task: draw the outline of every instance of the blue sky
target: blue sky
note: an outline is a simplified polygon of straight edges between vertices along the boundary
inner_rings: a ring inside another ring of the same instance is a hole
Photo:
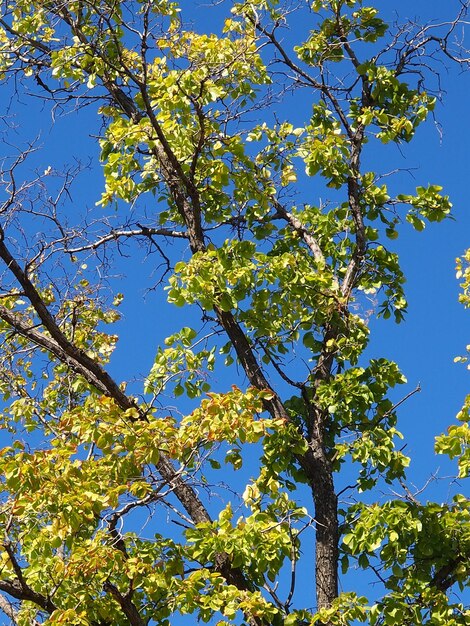
[[[380,152],[371,152],[368,157],[372,170],[376,159],[381,170],[400,168],[408,170],[396,176],[394,185],[407,193],[420,184],[441,184],[453,202],[455,219],[427,227],[423,233],[415,233],[409,225],[402,228],[399,238],[387,245],[400,254],[402,267],[407,278],[406,291],[409,303],[408,314],[402,324],[370,318],[371,340],[365,356],[369,358],[385,357],[397,362],[409,381],[393,395],[396,401],[420,384],[423,390],[411,398],[399,409],[399,427],[405,435],[406,451],[413,459],[409,477],[417,487],[423,486],[432,474],[442,477],[455,473],[454,465],[433,455],[434,436],[451,424],[469,389],[469,374],[465,367],[453,362],[454,356],[464,353],[466,344],[470,342],[470,315],[458,302],[459,287],[455,277],[455,260],[470,244],[470,217],[469,196],[470,163],[468,148],[470,138],[468,100],[470,89],[470,74],[450,65],[442,70],[443,101],[436,106],[435,118],[422,127],[411,144],[399,149],[390,145]],[[111,370],[117,379],[127,380],[143,378],[150,368],[157,346],[165,336],[188,324],[185,310],[175,309],[164,302],[160,293],[146,290],[159,278],[154,272],[157,262],[154,256],[147,258],[133,250],[130,258],[118,258],[111,284],[116,290],[124,291],[123,319],[118,325],[120,340],[111,364]],[[72,188],[73,212],[77,214],[89,207],[93,207],[101,192],[102,182],[96,137],[90,137],[97,129],[94,107],[64,115],[57,111],[54,124],[48,106],[22,96],[19,101],[15,100],[10,112],[18,126],[17,146],[36,135],[41,149],[30,158],[24,169],[43,171],[49,166],[57,170],[79,158],[85,164],[90,157],[90,170],[83,171]],[[459,2],[399,1],[391,3],[384,0],[375,4],[391,14],[393,8],[402,17],[416,17],[423,22],[453,15]],[[216,31],[226,2],[215,9],[199,8],[195,3],[191,8],[195,22]],[[428,488],[422,498],[443,501],[449,497],[448,481],[435,480]],[[228,375],[220,367],[215,374],[216,390],[226,390],[233,382],[233,369]],[[276,112],[280,118],[292,116],[291,103],[287,100]],[[89,280],[96,278],[93,263],[89,263]],[[13,152],[6,145],[0,147],[7,155]],[[349,577],[346,584],[354,584],[354,577]],[[304,601],[303,593],[299,590],[299,600]],[[312,604],[305,593],[306,605]]]

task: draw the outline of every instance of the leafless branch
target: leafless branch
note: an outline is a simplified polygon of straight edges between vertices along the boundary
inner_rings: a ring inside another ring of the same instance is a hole
[[[114,229],[109,233],[93,242],[79,246],[73,247],[69,247],[65,243],[65,248],[68,253],[75,254],[90,250],[95,250],[104,245],[112,241],[116,241],[121,238],[145,237],[160,236],[173,238],[188,239],[188,236],[183,232],[161,228],[141,226],[139,229],[126,229],[122,230],[118,229]]]

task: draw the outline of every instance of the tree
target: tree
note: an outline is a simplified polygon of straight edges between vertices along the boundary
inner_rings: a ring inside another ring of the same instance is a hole
[[[228,13],[217,36],[189,24],[197,14],[171,1],[21,0],[3,4],[0,21],[2,88],[21,98],[38,97],[57,114],[80,110],[78,133],[97,134],[105,186],[96,206],[84,217],[70,201],[70,191],[89,173],[83,164],[25,179],[25,162],[33,157],[34,144],[4,161],[0,240],[3,427],[11,435],[0,461],[2,478],[0,607],[12,624],[178,624],[178,613],[218,624],[282,625],[307,624],[467,624],[470,612],[450,592],[467,584],[470,570],[469,502],[460,494],[447,504],[422,503],[405,482],[408,459],[400,447],[397,414],[402,401],[392,402],[389,390],[406,381],[395,363],[383,358],[366,361],[369,298],[377,315],[402,322],[407,307],[399,259],[386,242],[395,239],[405,220],[417,231],[448,216],[452,205],[438,184],[400,190],[380,172],[361,166],[368,156],[411,141],[436,104],[432,83],[441,62],[468,64],[456,34],[466,18],[467,2],[452,21],[437,25],[388,25],[375,8],[356,0],[319,0],[299,4],[269,0],[215,4],[206,11]],[[159,276],[149,285],[186,313],[185,326],[165,338],[155,328],[156,360],[144,380],[122,381],[111,373],[121,295],[109,275],[112,267],[134,266],[140,243],[161,260]],[[458,460],[462,480],[469,472],[468,399],[456,425],[437,439],[436,450]],[[352,566],[375,572],[381,588],[371,599],[350,591],[339,593],[338,566],[346,573]],[[310,602],[297,605],[297,563],[308,560]],[[339,485],[355,494],[349,507],[338,502]],[[462,263],[464,301],[468,305],[469,271]],[[303,540],[315,535],[315,554],[305,554]],[[296,108],[285,120],[283,102],[290,97]],[[223,371],[235,384],[218,384],[215,373]],[[379,490],[389,484],[396,494],[380,500]],[[233,480],[233,492],[228,498],[220,482]]]

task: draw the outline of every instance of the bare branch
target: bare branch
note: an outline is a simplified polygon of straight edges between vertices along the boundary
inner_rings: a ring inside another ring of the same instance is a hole
[[[14,598],[23,601],[31,601],[49,614],[51,614],[56,608],[53,602],[47,597],[32,590],[27,584],[23,584],[18,580],[2,579],[4,580],[0,580],[0,590]]]
[[[274,199],[273,205],[280,216],[285,219],[304,241],[312,253],[315,261],[321,265],[324,265],[325,259],[322,251],[315,237],[305,228],[300,220],[294,215],[285,209],[281,203]]]
[[[73,254],[91,250],[95,250],[109,242],[116,241],[121,238],[147,237],[156,236],[184,239],[188,239],[188,235],[183,232],[162,228],[145,227],[143,226],[137,229],[123,230],[118,229],[114,230],[93,242],[81,246],[71,247],[65,246],[67,252]]]

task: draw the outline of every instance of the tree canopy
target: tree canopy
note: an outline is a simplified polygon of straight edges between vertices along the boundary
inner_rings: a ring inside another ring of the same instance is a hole
[[[450,216],[451,201],[437,181],[405,187],[387,164],[429,118],[440,95],[439,75],[446,63],[466,68],[470,59],[461,44],[468,2],[457,2],[447,21],[425,24],[385,18],[377,8],[359,0],[217,2],[204,8],[165,0],[20,0],[2,3],[0,11],[0,76],[12,110],[18,98],[58,118],[69,114],[70,163],[59,170],[46,162],[31,176],[36,143],[16,147],[13,121],[4,133],[0,234],[1,425],[8,442],[1,454],[0,608],[12,625],[178,625],[188,618],[214,624],[347,626],[352,624],[462,626],[470,619],[464,593],[470,574],[470,503],[457,491],[444,504],[421,499],[406,478],[409,462],[398,423],[401,404],[420,389],[392,390],[407,381],[394,361],[366,356],[372,315],[400,324],[406,316],[405,278],[393,242],[406,224],[417,232]],[[141,340],[156,346],[153,366],[145,373],[140,363],[130,364],[133,376],[123,381],[113,369],[112,354],[124,325],[119,308],[126,295],[126,280],[115,278],[121,272],[136,276],[143,252],[153,262],[154,334]],[[469,398],[445,434],[436,433],[436,452],[454,459],[461,482],[470,472]],[[73,200],[74,187],[94,185],[98,171],[102,182],[94,206],[80,207]],[[367,595],[363,587],[340,589],[340,574],[356,570],[376,580]],[[78,142],[90,135],[100,158],[72,162],[74,132]],[[470,253],[457,262],[463,305],[470,308]],[[160,310],[165,300],[185,322],[166,336]],[[212,25],[205,24],[198,11],[218,16]]]

